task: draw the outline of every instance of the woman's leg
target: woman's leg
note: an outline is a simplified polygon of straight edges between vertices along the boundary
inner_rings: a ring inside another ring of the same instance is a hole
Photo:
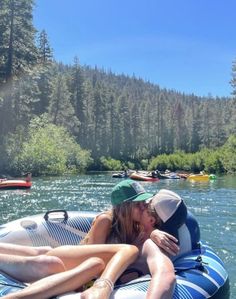
[[[19,279],[18,275],[21,275],[21,281],[31,278],[34,270],[35,272],[35,276],[38,275],[40,267],[38,267],[33,263],[38,262],[38,266],[40,265],[40,261],[35,261],[39,258],[43,259],[41,263],[45,263],[45,258],[58,258],[62,264],[59,263],[59,270],[58,268],[58,262],[57,260],[54,266],[49,268],[53,273],[65,270],[67,272],[59,273],[55,278],[50,286],[55,289],[55,295],[60,289],[62,293],[70,290],[74,290],[90,280],[91,280],[90,276],[83,274],[87,271],[81,271],[80,265],[85,265],[86,269],[90,267],[93,274],[93,266],[86,263],[91,257],[93,257],[103,261],[105,269],[101,277],[103,279],[103,283],[96,284],[84,294],[82,298],[95,298],[104,299],[109,298],[112,289],[111,287],[127,267],[134,262],[138,255],[138,249],[132,245],[118,244],[116,245],[92,245],[70,246],[62,246],[49,251],[46,256],[32,257],[26,257],[2,255],[2,261],[0,264],[0,269],[13,276]],[[44,286],[53,276],[51,276],[47,279],[43,279],[33,284],[34,287],[30,288],[30,293],[29,297],[24,297],[24,294],[28,294],[29,287],[26,289],[17,293],[18,297],[5,297],[8,298],[31,298],[33,289],[34,298],[48,298],[48,297],[42,297]],[[81,279],[79,282],[76,278],[72,281],[77,283],[74,289],[75,284],[62,284],[61,280],[74,277],[74,276]],[[100,266],[95,265],[95,272],[102,267],[100,262]],[[79,271],[77,272],[69,272],[75,268]],[[25,279],[22,278],[22,273],[24,273]],[[37,289],[40,295],[37,297]],[[45,271],[42,271],[45,277]],[[105,283],[108,280],[110,284]],[[7,262],[4,258],[8,258]]]
[[[97,244],[95,245],[81,245],[75,246],[71,245],[58,247],[51,250],[45,255],[50,256],[55,256],[60,258],[64,264],[66,270],[71,269],[82,263],[84,261],[91,257],[99,257],[107,264],[115,254],[119,254],[120,258],[122,255],[122,262],[126,261],[125,265],[129,265],[133,261],[137,258],[138,250],[134,245],[118,244]],[[133,260],[130,262],[127,258],[131,258]]]
[[[83,285],[87,282],[93,279],[101,273],[104,268],[104,263],[101,259],[97,258],[90,258],[78,266],[73,269],[60,273],[52,275],[49,277],[44,278],[34,283],[22,290],[18,292],[7,295],[2,298],[7,299],[47,299],[53,296],[60,295],[67,292],[75,290]],[[102,299],[106,299],[101,297],[100,297]]]
[[[96,283],[82,294],[81,295],[81,299],[108,299],[112,291],[112,286],[116,281],[119,277],[130,264],[134,262],[137,257],[139,252],[137,247],[132,245],[122,244],[101,245],[100,243],[95,245],[66,246],[57,247],[48,252],[47,255],[57,256],[62,260],[64,264],[66,269],[71,269],[75,267],[89,258],[89,257],[94,256],[101,258],[104,262],[106,266],[101,276],[102,281],[96,284]]]
[[[34,256],[30,257],[4,254],[0,254],[0,270],[13,277],[14,278],[23,282],[32,282],[55,273],[66,271],[63,262],[58,257],[42,255],[40,256]]]
[[[112,257],[108,262],[105,269],[102,274],[100,278],[97,282],[95,281],[94,285],[90,288],[81,294],[81,299],[108,299],[113,289],[113,285],[126,268],[135,261],[139,254],[138,248],[132,245],[119,245],[119,250]]]
[[[19,245],[7,243],[0,243],[0,254],[18,255],[23,256],[35,256],[45,254],[52,248],[49,246],[36,247],[30,246]]]

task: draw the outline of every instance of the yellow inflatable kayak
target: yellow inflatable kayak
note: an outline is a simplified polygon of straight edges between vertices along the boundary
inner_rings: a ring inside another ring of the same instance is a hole
[[[187,178],[187,180],[192,181],[204,181],[215,180],[216,178],[217,177],[213,174],[207,175],[209,174],[203,174],[199,173],[201,174],[190,174]]]

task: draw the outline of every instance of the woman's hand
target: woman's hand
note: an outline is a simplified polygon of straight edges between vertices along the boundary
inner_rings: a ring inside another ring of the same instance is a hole
[[[178,254],[179,250],[179,246],[177,245],[178,241],[175,237],[163,231],[156,229],[154,230],[153,230],[150,236],[151,240],[159,247],[165,251],[167,253],[173,256]]]

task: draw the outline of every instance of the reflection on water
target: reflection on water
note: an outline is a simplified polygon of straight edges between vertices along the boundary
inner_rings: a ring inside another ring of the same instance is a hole
[[[231,283],[231,299],[236,298],[236,243],[235,239],[236,233],[236,176],[223,176],[214,181],[206,182],[197,182],[193,183],[185,180],[161,180],[157,182],[143,182],[142,184],[147,191],[151,193],[155,193],[162,188],[170,189],[175,191],[183,197],[189,208],[197,217],[200,225],[202,239],[212,246],[224,261],[229,272]],[[99,174],[62,177],[33,178],[33,185],[30,191],[12,190],[5,191],[0,189],[0,202],[1,224],[21,217],[45,212],[50,209],[85,210],[101,211],[110,207],[110,194],[113,186],[122,179],[112,178],[110,173],[104,174]]]

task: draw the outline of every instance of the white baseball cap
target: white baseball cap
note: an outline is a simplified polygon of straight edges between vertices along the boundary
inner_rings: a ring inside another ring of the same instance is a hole
[[[172,191],[165,189],[161,189],[152,199],[151,204],[152,206],[155,210],[158,215],[164,223],[168,221],[171,218],[178,208],[182,201],[181,197],[179,195]]]
[[[155,210],[157,214],[160,218],[162,220],[163,224],[160,228],[173,235],[177,238],[178,238],[178,228],[186,221],[187,213],[187,208],[184,202],[179,195],[172,191],[166,189],[162,189],[155,195],[154,195],[151,201],[151,205]]]

